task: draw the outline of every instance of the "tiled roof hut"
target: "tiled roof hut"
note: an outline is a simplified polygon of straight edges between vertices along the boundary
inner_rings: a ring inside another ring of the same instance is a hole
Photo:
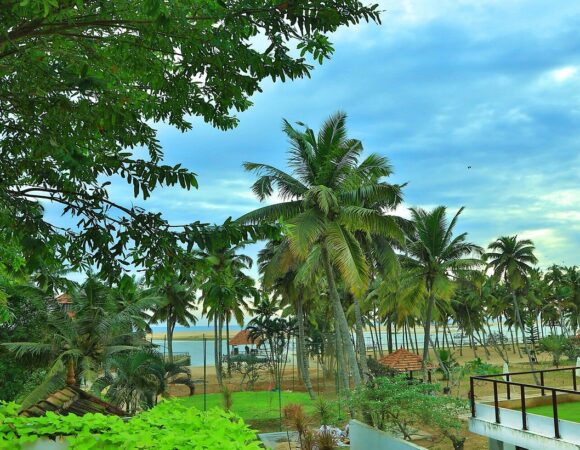
[[[394,352],[383,356],[377,361],[381,364],[395,371],[403,373],[409,373],[410,377],[413,378],[413,372],[418,372],[422,371],[422,357],[403,348],[400,348]],[[432,365],[428,363],[427,365],[429,377],[429,382],[431,378],[431,370],[433,369]]]

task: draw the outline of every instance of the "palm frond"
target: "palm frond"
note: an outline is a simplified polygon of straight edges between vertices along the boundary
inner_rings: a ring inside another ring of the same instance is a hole
[[[290,201],[266,206],[252,211],[243,215],[236,220],[237,223],[250,224],[273,223],[280,219],[288,220],[300,213],[304,210],[303,202],[298,200],[294,201]]]
[[[325,244],[332,262],[338,269],[342,278],[355,295],[361,296],[368,286],[369,278],[369,268],[364,253],[355,237],[350,232],[339,225],[333,223],[328,225]]]

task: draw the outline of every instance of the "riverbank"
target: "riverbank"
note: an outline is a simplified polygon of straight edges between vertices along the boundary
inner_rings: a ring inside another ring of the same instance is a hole
[[[180,330],[174,332],[173,339],[175,341],[202,341],[205,336],[209,340],[213,340],[213,331],[209,330],[202,331],[198,330]],[[159,340],[163,341],[166,337],[166,331],[156,331],[147,335],[147,339]],[[365,328],[364,331],[367,338],[366,340],[370,340],[370,330]],[[235,330],[230,330],[230,337],[234,336],[239,332],[239,328]],[[451,333],[457,333],[458,331],[456,327],[452,325],[449,329]],[[386,346],[386,331],[381,329],[384,341],[383,345]],[[402,339],[401,331],[399,329],[398,332],[399,338]],[[421,333],[419,331],[418,337],[422,339]],[[225,329],[222,336],[225,340]],[[367,346],[369,346],[371,342],[367,342]]]
[[[202,341],[204,337],[204,334],[207,339],[213,339],[213,333],[205,331],[175,331],[173,337],[173,341]],[[147,339],[159,340],[163,340],[167,337],[165,332],[155,332],[147,335]],[[232,336],[236,333],[231,334]]]

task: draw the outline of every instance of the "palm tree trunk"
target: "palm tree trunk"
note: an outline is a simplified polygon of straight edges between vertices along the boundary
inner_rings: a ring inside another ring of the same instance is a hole
[[[220,386],[222,386],[221,367],[220,369],[219,362],[220,361],[219,354],[218,331],[218,320],[217,315],[214,318],[214,355],[216,375],[217,381]]]
[[[296,313],[298,328],[297,353],[296,358],[297,356],[299,370],[301,374],[302,380],[312,400],[316,398],[311,381],[309,371],[308,356],[305,347],[304,315],[302,305],[302,296],[300,293],[296,300]]]
[[[220,379],[222,379],[223,369],[223,327],[224,319],[223,315],[220,314],[218,322],[219,326],[218,331],[219,335],[218,336],[218,340],[219,350],[218,355],[219,365],[220,375]]]
[[[423,349],[422,362],[423,378],[426,383],[428,376],[428,366],[427,366],[429,359],[430,333],[430,329],[434,304],[435,300],[431,284],[428,280],[427,285],[428,297],[428,301],[425,319],[424,328],[424,338]]]
[[[359,354],[360,366],[362,373],[362,380],[366,383],[368,379],[369,373],[367,363],[366,347],[365,344],[360,303],[357,297],[353,295],[355,315],[356,337],[357,345]]]
[[[173,333],[175,324],[171,306],[169,306],[167,321],[167,345],[168,357],[169,363],[173,364]]]
[[[371,337],[371,341],[373,350],[373,355],[376,360],[377,358],[377,340],[375,339],[376,331],[376,323],[370,328],[371,334],[370,332]]]
[[[407,338],[407,339],[413,352],[416,352],[416,350],[414,346],[412,337],[411,332],[411,327],[409,326],[409,322],[407,317],[406,319]],[[418,354],[418,350],[417,348],[417,352]]]
[[[529,362],[531,370],[534,371],[535,369],[535,365],[530,351],[528,345],[522,319],[521,318],[519,304],[515,291],[513,291],[512,296],[513,304],[516,317],[516,323],[520,328],[524,345],[524,349],[528,357]],[[536,383],[538,382],[537,374],[533,373]]]
[[[344,351],[344,347],[342,343],[342,335],[341,335],[339,322],[336,313],[335,316],[335,354],[337,366],[336,372],[337,380],[337,391],[341,388],[345,390],[349,390],[349,371],[346,364],[345,360]]]
[[[413,330],[415,345],[416,351],[418,355],[419,353],[418,341],[417,336],[416,329],[416,325],[417,324],[413,323]]]
[[[392,322],[390,314],[387,319],[387,336],[388,352],[389,354],[393,352],[393,343],[392,326]]]
[[[327,251],[324,245],[322,247],[322,257],[325,268],[329,290],[329,295],[331,299],[339,328],[339,332],[342,337],[343,342],[347,355],[344,355],[348,358],[352,372],[355,386],[361,385],[361,378],[353,344],[349,336],[349,329],[345,314],[339,297],[335,282],[334,274]]]
[[[377,339],[379,354],[379,356],[383,357],[382,333],[381,335],[381,319],[380,314],[377,309],[378,326],[377,331]]]
[[[231,353],[229,341],[230,342],[229,322],[231,317],[230,318],[230,313],[229,310],[226,314],[226,342],[228,359],[227,362],[228,378],[231,378],[231,369],[232,363],[231,365],[230,360]]]

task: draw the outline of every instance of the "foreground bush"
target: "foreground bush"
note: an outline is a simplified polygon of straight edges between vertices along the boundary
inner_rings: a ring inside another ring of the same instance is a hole
[[[468,413],[468,406],[465,401],[445,395],[440,395],[440,386],[436,384],[430,384],[422,383],[417,380],[410,380],[404,375],[398,375],[393,377],[379,377],[366,385],[359,386],[353,391],[350,399],[351,407],[357,411],[364,422],[381,430],[389,432],[396,431],[403,435],[404,439],[411,440],[411,434],[425,425],[432,427],[439,431],[442,435],[450,440],[455,450],[463,450],[465,439],[461,434],[462,424],[460,417]]]
[[[139,414],[126,422],[115,416],[106,416],[99,414],[88,414],[82,417],[74,415],[62,416],[48,414],[44,417],[32,418],[16,417],[17,406],[10,404],[0,406],[0,448],[19,449],[25,442],[31,442],[43,437],[52,438],[59,436],[66,437],[70,449],[180,449],[215,448],[231,450],[258,450],[260,447],[254,432],[236,415],[215,408],[205,413],[195,408],[189,408],[173,401],[166,401],[148,411]]]

